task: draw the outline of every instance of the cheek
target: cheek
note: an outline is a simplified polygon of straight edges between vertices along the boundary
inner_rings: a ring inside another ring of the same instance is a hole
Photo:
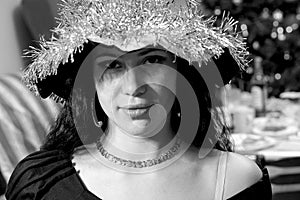
[[[175,98],[175,94],[172,91],[165,87],[160,86],[160,88],[158,92],[159,94],[158,93],[159,99],[159,104],[165,109],[166,113],[169,113],[170,112],[172,107],[174,103]]]
[[[165,109],[169,112],[174,102],[176,94],[177,84],[177,71],[168,69],[168,70],[160,72],[163,77],[164,78],[160,80],[160,85],[156,85],[156,92],[158,93],[159,99],[160,102]]]
[[[152,85],[153,92],[154,90],[156,94],[159,102],[162,106],[166,108],[173,104],[175,97],[175,93],[172,92],[169,88],[159,85]]]
[[[150,84],[155,92],[158,94],[159,98],[162,102],[160,103],[166,103],[167,100],[169,104],[174,98],[176,94],[177,82],[177,71],[175,70],[170,69],[170,68],[163,67],[155,74],[156,75],[151,77],[152,84]]]
[[[177,71],[173,69],[169,68],[162,68],[159,72],[159,76],[155,77],[157,78],[157,82],[162,88],[160,89],[164,91],[168,90],[168,92],[173,92],[174,94],[176,93],[177,77]]]
[[[112,97],[119,93],[121,88],[119,87],[121,86],[120,82],[120,78],[110,79],[109,80],[103,79],[101,78],[100,80],[96,81],[96,87],[97,93],[105,98],[114,98]]]
[[[173,101],[175,98],[175,94],[170,90],[164,87],[163,87],[161,91],[162,91],[163,95],[163,97],[164,101],[168,104],[172,102],[173,102]]]
[[[117,99],[118,94],[120,89],[119,84],[117,84],[117,82],[113,81],[115,82],[99,82],[96,84],[96,88],[98,96],[99,101],[101,106],[107,115],[109,115],[110,111],[111,113],[113,108],[114,103]]]
[[[97,92],[98,96],[98,99],[101,107],[107,116],[109,117],[111,112],[112,112],[109,97],[105,95],[102,94],[104,93],[101,93]]]

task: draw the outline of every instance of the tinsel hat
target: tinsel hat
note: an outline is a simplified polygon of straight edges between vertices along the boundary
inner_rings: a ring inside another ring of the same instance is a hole
[[[212,60],[215,62],[224,79],[226,84],[235,72],[247,68],[249,64],[248,53],[246,43],[237,30],[237,22],[227,14],[223,14],[220,25],[215,26],[217,18],[213,16],[208,17],[204,15],[200,8],[200,3],[195,0],[75,0],[61,0],[57,27],[52,30],[53,34],[50,40],[40,39],[39,43],[39,47],[31,47],[25,52],[25,56],[31,57],[32,61],[24,71],[23,76],[23,80],[27,87],[36,94],[44,98],[49,96],[57,100],[63,101],[66,97],[51,89],[51,84],[59,82],[56,77],[64,71],[68,71],[72,74],[72,64],[91,42],[94,43],[108,45],[114,45],[122,50],[129,51],[145,47],[148,45],[159,45],[176,55],[186,60],[190,63],[197,62],[200,67]],[[46,92],[39,89],[46,85]],[[232,63],[228,65],[224,65],[224,61]],[[65,76],[60,77],[62,80]]]

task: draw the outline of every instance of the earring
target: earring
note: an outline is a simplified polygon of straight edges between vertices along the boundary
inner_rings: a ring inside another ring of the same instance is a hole
[[[178,56],[174,55],[174,58],[172,62],[175,63],[176,63],[176,59],[177,57]]]
[[[98,120],[96,116],[96,113],[94,112],[96,112],[93,104],[94,100],[93,98],[91,105],[92,117],[92,118],[95,125],[97,127],[101,128],[103,124],[103,122],[101,121],[96,121]]]
[[[103,123],[102,121],[99,121],[95,123],[96,126],[100,128],[102,127]]]

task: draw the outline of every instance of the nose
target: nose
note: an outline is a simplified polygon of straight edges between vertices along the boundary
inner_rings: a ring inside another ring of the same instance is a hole
[[[131,67],[124,75],[122,85],[122,89],[124,94],[131,96],[136,96],[134,97],[140,96],[146,93],[147,91],[147,84],[145,84],[143,80],[143,76],[140,70],[132,68]]]

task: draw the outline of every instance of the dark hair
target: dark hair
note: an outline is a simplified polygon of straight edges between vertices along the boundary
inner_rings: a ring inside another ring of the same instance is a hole
[[[63,78],[60,82],[53,91],[60,90],[64,91],[58,94],[67,100],[66,101],[55,123],[46,138],[46,140],[40,149],[51,150],[58,149],[71,154],[75,148],[90,142],[95,142],[98,136],[94,134],[79,135],[80,133],[75,126],[74,116],[81,115],[82,123],[93,123],[91,117],[86,117],[83,113],[89,115],[92,110],[89,106],[89,103],[85,102],[82,92],[71,92],[78,69],[84,59],[88,54],[97,44],[89,42],[85,47],[82,53],[75,56],[75,62],[67,65],[73,65],[72,73],[62,72],[60,73],[66,73],[69,75],[63,74],[55,80],[59,83],[58,79]],[[229,130],[223,122],[224,122],[222,113],[217,114],[216,108],[212,103],[215,94],[211,95],[204,80],[195,67],[189,65],[189,63],[184,59],[177,57],[176,60],[178,72],[186,78],[189,82],[196,94],[201,114],[197,133],[192,143],[196,147],[200,148],[203,142],[211,122],[212,122],[216,132],[214,136],[217,141],[214,148],[225,151],[232,151],[232,146],[228,136]],[[171,110],[171,126],[175,134],[180,124],[180,118],[176,116],[180,109],[180,105],[176,97],[176,99]],[[94,106],[97,118],[103,122],[102,128],[104,132],[107,125],[107,117],[101,107],[98,100],[97,95],[95,95],[94,102],[95,102]],[[38,85],[41,92],[43,92],[43,86],[49,85],[49,81],[48,84],[42,83]],[[59,67],[62,68],[66,68],[71,69],[70,66]],[[75,105],[77,112],[73,113]],[[65,89],[62,90],[62,84]]]

